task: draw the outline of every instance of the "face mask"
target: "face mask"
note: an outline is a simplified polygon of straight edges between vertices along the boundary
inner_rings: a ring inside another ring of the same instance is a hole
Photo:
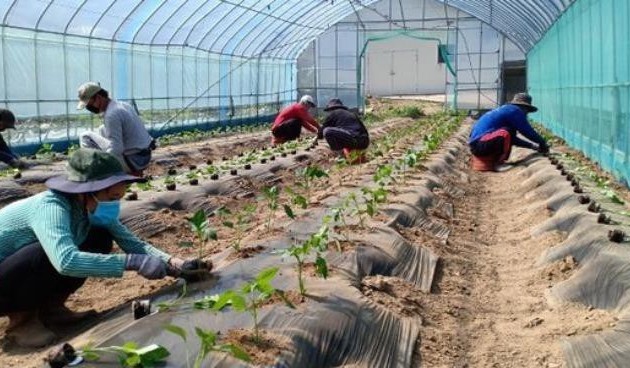
[[[106,226],[118,220],[119,215],[120,211],[120,200],[110,201],[98,201],[94,196],[93,199],[98,202],[94,212],[88,214],[88,218],[91,224],[95,226]]]
[[[91,105],[86,105],[85,108],[89,111],[95,114],[96,114],[100,113],[99,109]]]

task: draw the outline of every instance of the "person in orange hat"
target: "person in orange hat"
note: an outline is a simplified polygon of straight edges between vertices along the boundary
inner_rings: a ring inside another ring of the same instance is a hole
[[[511,102],[485,114],[476,122],[471,131],[468,142],[473,158],[473,168],[480,171],[499,171],[510,156],[512,145],[536,150],[542,153],[548,152],[548,143],[533,128],[527,120],[527,114],[537,111],[536,107],[532,105],[532,97],[525,93],[517,93]],[[518,138],[517,133],[521,134],[530,141]]]

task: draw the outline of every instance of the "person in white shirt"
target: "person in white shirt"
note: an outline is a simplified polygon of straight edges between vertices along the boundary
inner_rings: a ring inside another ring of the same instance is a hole
[[[122,164],[125,171],[134,175],[141,176],[144,169],[149,165],[151,158],[151,152],[155,147],[154,141],[148,132],[144,124],[131,105],[110,98],[108,92],[95,82],[87,82],[79,87],[78,94],[79,101],[77,109],[86,109],[95,114],[103,113],[104,123],[97,132],[87,132],[81,135],[80,140],[81,147],[101,150],[116,156]]]

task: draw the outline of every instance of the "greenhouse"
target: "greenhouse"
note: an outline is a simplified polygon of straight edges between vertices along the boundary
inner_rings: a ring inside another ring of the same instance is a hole
[[[627,367],[630,360],[630,250],[630,87],[630,1],[617,0],[0,0],[0,222],[0,366],[5,367],[552,367]]]

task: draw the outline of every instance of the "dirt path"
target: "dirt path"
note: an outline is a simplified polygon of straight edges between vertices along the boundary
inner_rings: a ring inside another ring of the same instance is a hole
[[[516,167],[506,172],[498,173],[482,173],[465,170],[470,176],[468,185],[458,185],[467,191],[463,199],[455,200],[456,215],[452,225],[452,232],[446,245],[430,247],[442,257],[441,269],[434,286],[434,293],[426,296],[422,315],[425,322],[419,347],[420,367],[566,367],[559,346],[563,337],[579,334],[587,334],[607,328],[616,321],[610,313],[580,305],[548,305],[545,291],[556,283],[569,277],[577,266],[570,258],[541,269],[534,264],[546,248],[559,244],[566,238],[562,233],[548,233],[535,238],[530,235],[532,229],[552,215],[545,207],[543,198],[531,198],[520,188],[524,180],[523,167]],[[518,150],[517,155],[527,153]]]

